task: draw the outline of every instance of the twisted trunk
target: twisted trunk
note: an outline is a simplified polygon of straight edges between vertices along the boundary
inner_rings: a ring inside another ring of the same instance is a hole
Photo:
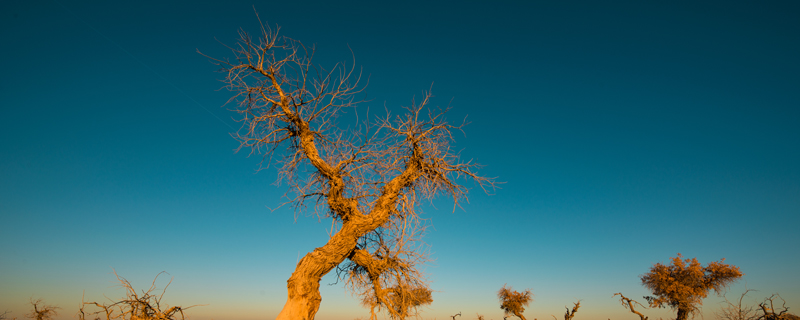
[[[350,222],[344,223],[342,229],[331,238],[326,245],[320,247],[309,253],[300,260],[295,270],[287,281],[288,297],[287,302],[276,319],[283,320],[309,320],[314,319],[322,300],[319,291],[319,283],[322,277],[346,259],[356,248],[357,240],[362,236],[388,221],[388,211],[378,219],[373,219],[367,223]]]
[[[314,319],[322,299],[319,290],[319,283],[322,277],[342,262],[356,247],[357,239],[371,230],[368,225],[360,225],[352,222],[343,224],[342,229],[331,238],[326,245],[315,249],[300,260],[295,270],[287,282],[288,298],[284,307],[276,319],[300,319],[307,320]]]
[[[281,320],[313,320],[322,300],[319,291],[319,283],[322,277],[342,262],[356,250],[358,239],[389,221],[391,210],[397,201],[397,197],[401,190],[412,183],[419,175],[419,163],[415,161],[410,161],[404,172],[393,179],[383,188],[382,194],[369,215],[356,214],[352,215],[347,215],[348,219],[343,220],[342,228],[323,246],[315,249],[300,260],[295,270],[287,282],[288,295],[286,304],[276,319]]]

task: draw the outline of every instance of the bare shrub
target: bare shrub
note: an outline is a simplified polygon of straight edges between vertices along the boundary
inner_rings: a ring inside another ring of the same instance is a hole
[[[11,312],[9,311],[5,311],[1,314],[0,315],[0,320],[7,320],[9,319],[8,314]],[[16,317],[12,318],[10,319],[12,320],[16,320]]]
[[[126,292],[126,296],[121,300],[108,303],[88,302],[83,302],[77,316],[79,320],[88,320],[86,319],[98,320],[185,320],[184,310],[188,309],[195,306],[183,307],[166,305],[162,301],[167,289],[173,280],[171,278],[169,282],[160,293],[156,292],[156,281],[160,275],[167,272],[161,272],[156,276],[148,290],[140,293],[136,291],[128,280],[114,273],[117,279]],[[86,306],[94,306],[96,311],[87,311]]]
[[[791,320],[799,318],[795,314],[788,313],[788,308],[784,299],[778,294],[774,294],[769,297],[759,304],[759,308],[762,314],[755,319],[760,320]],[[775,304],[779,299],[781,305],[778,307],[782,310],[776,310]]]
[[[726,295],[722,295],[725,301],[724,304],[719,311],[715,312],[716,318],[722,320],[754,320],[758,319],[756,306],[744,304],[744,300],[748,293],[755,290],[747,289],[736,301],[730,301]]]
[[[59,307],[45,304],[42,299],[37,299],[35,300],[31,298],[30,302],[32,306],[32,311],[26,316],[30,319],[37,320],[52,320],[57,314],[57,310],[61,308]]]

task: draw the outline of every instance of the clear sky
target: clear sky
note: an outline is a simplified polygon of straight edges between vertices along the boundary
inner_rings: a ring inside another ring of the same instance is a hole
[[[398,110],[432,86],[436,105],[453,107],[448,118],[472,122],[456,140],[464,157],[486,165],[481,172],[505,182],[492,196],[473,189],[469,203],[454,212],[445,204],[424,210],[434,227],[426,238],[435,261],[425,269],[435,293],[433,305],[423,309],[423,319],[445,319],[460,311],[469,320],[479,313],[496,320],[503,318],[495,293],[506,283],[517,289],[531,288],[536,298],[526,312],[527,318],[549,319],[580,298],[582,306],[575,319],[634,320],[611,295],[617,291],[642,301],[641,273],[679,253],[705,263],[721,259],[740,267],[746,276],[728,291],[734,297],[751,287],[752,303],[779,292],[795,312],[800,303],[800,127],[800,3],[792,1],[632,1],[446,2],[230,1],[4,1],[0,19],[2,73],[0,79],[0,310],[22,319],[31,296],[62,307],[59,319],[72,319],[84,293],[87,301],[122,297],[111,268],[143,290],[161,270],[175,278],[164,299],[170,305],[209,304],[190,310],[191,319],[271,319],[282,309],[286,294],[285,283],[299,257],[326,242],[329,223],[300,215],[296,220],[290,208],[275,209],[286,189],[275,185],[274,167],[256,173],[260,157],[235,152],[233,113],[221,107],[228,98],[212,65],[195,50],[222,58],[228,52],[219,42],[234,43],[238,28],[257,32],[253,4],[267,23],[281,25],[282,34],[316,46],[318,62],[324,66],[353,59],[369,78],[370,110]],[[323,301],[317,319],[353,319],[370,314],[340,284],[322,287]],[[712,319],[721,299],[713,297],[704,302],[705,319]],[[674,316],[669,310],[647,310],[651,318]]]

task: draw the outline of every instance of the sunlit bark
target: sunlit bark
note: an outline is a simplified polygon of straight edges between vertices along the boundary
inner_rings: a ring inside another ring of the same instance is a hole
[[[331,236],[327,243],[304,256],[287,282],[288,299],[277,319],[314,319],[322,299],[319,290],[319,280],[335,268],[350,289],[361,295],[375,319],[375,308],[386,310],[392,318],[405,318],[419,305],[430,303],[430,290],[417,267],[428,258],[415,244],[425,229],[416,207],[419,202],[441,194],[450,195],[456,206],[468,190],[457,182],[464,178],[475,180],[480,187],[493,187],[493,181],[475,174],[476,163],[460,162],[458,154],[450,151],[451,131],[462,128],[448,124],[444,117],[445,110],[434,111],[429,108],[430,93],[425,93],[421,100],[406,108],[404,115],[394,116],[388,113],[381,117],[356,121],[347,125],[340,124],[342,113],[349,110],[360,116],[358,95],[362,92],[360,73],[339,63],[329,71],[312,64],[313,50],[262,25],[261,36],[255,39],[242,30],[238,44],[230,47],[234,59],[210,59],[221,67],[225,88],[235,93],[229,102],[235,104],[242,126],[234,135],[253,154],[262,154],[267,165],[274,161],[279,167],[279,181],[289,184],[288,203],[301,213],[310,203],[316,216],[332,219]]]

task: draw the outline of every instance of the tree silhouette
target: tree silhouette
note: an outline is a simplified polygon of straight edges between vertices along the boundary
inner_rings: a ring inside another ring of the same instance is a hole
[[[527,289],[522,292],[514,291],[512,287],[507,287],[504,285],[498,292],[498,297],[501,303],[500,308],[504,311],[506,315],[512,314],[523,320],[526,320],[523,314],[527,305],[533,300],[531,290]]]
[[[704,267],[694,258],[684,260],[680,253],[672,259],[672,265],[657,263],[651,268],[650,272],[641,276],[642,284],[654,294],[646,297],[652,308],[668,306],[677,310],[677,320],[685,320],[687,316],[696,312],[709,291],[713,290],[719,294],[726,287],[743,275],[736,266],[725,264],[723,259],[718,262],[712,262]]]
[[[255,38],[241,30],[238,44],[230,47],[233,59],[210,59],[222,68],[224,88],[234,92],[229,102],[240,115],[241,129],[233,135],[253,154],[262,154],[268,166],[274,159],[279,168],[279,181],[288,184],[287,198],[298,214],[311,205],[311,211],[321,218],[330,218],[332,225],[328,242],[302,257],[287,283],[288,299],[277,319],[313,319],[320,306],[319,281],[335,267],[340,278],[371,310],[384,308],[393,318],[404,318],[413,313],[417,306],[431,302],[430,290],[418,267],[428,259],[417,241],[426,229],[417,204],[443,194],[452,198],[456,207],[468,190],[458,182],[465,178],[473,180],[483,188],[493,186],[493,180],[473,173],[478,164],[460,161],[458,153],[451,150],[452,134],[464,125],[451,126],[444,117],[446,110],[433,110],[428,106],[431,93],[425,93],[399,116],[387,113],[379,118],[366,118],[356,107],[363,102],[357,98],[365,87],[359,85],[362,77],[352,68],[339,63],[328,71],[312,63],[314,48],[278,34],[279,28],[273,30],[262,24],[260,37]]]

